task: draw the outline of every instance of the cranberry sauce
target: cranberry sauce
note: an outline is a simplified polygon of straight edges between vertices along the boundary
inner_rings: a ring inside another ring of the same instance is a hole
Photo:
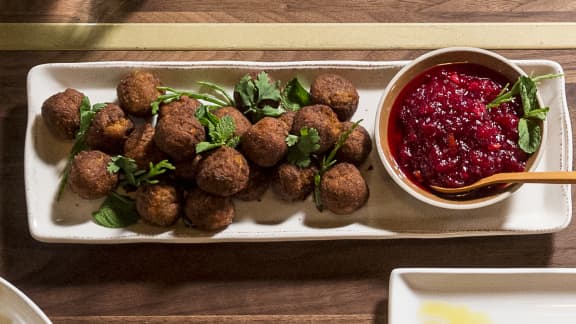
[[[403,172],[413,181],[425,187],[429,185],[448,187],[460,187],[474,182],[484,177],[500,172],[524,171],[528,157],[518,146],[518,122],[522,112],[522,108],[518,100],[502,104],[498,107],[487,109],[486,105],[496,98],[507,82],[500,74],[481,66],[467,63],[456,63],[433,67],[412,80],[401,92],[392,109],[389,131],[389,143],[394,157]]]

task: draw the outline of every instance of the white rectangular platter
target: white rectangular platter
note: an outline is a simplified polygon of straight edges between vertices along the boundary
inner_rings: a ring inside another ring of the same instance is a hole
[[[569,185],[549,185],[541,184],[525,185],[511,198],[490,207],[468,211],[446,210],[429,206],[412,198],[395,185],[379,162],[375,149],[361,170],[370,188],[370,197],[367,205],[352,215],[339,216],[326,211],[319,213],[311,200],[289,204],[276,199],[269,191],[260,202],[236,202],[237,217],[232,225],[220,232],[205,233],[187,227],[181,222],[169,229],[157,228],[141,223],[122,229],[108,229],[91,222],[91,212],[97,209],[101,201],[85,201],[66,191],[59,201],[55,200],[60,175],[72,143],[57,142],[46,130],[40,114],[42,104],[48,97],[71,86],[86,94],[93,103],[116,101],[116,85],[124,74],[135,69],[151,70],[158,74],[164,85],[180,89],[195,90],[197,81],[211,81],[230,89],[248,71],[265,70],[284,83],[296,75],[307,88],[315,76],[322,72],[336,72],[350,79],[358,89],[360,97],[359,107],[352,120],[363,119],[362,125],[373,135],[375,114],[383,91],[389,81],[407,61],[383,62],[331,61],[311,62],[215,62],[112,62],[44,64],[31,69],[28,76],[28,117],[25,154],[25,180],[30,231],[36,239],[47,242],[92,243],[123,243],[146,242],[187,243],[214,242],[343,239],[427,238],[492,235],[548,233],[561,230],[569,224],[572,213],[571,191]],[[572,138],[563,78],[544,81],[539,87],[544,103],[551,107],[547,123],[551,125],[544,156],[539,165],[538,170],[572,170]],[[529,74],[563,73],[561,66],[555,62],[544,60],[516,61]]]
[[[407,268],[396,269],[391,273],[389,291],[389,324],[428,324],[445,323],[480,324],[506,324],[511,323],[534,324],[548,323],[561,324],[572,324],[576,320],[576,269],[551,268],[547,269],[528,268],[508,269],[478,269]]]

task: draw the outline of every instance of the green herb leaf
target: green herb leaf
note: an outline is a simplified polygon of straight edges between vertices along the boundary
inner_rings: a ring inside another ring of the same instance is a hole
[[[140,186],[136,178],[138,176],[137,171],[138,173],[138,167],[134,159],[128,158],[122,155],[119,155],[112,157],[112,161],[108,163],[107,170],[110,173],[117,173],[122,170],[124,176],[129,184],[133,186]]]
[[[188,91],[179,90],[169,87],[158,87],[156,88],[162,91],[165,91],[166,93],[158,96],[155,101],[151,102],[152,112],[153,115],[157,114],[159,111],[160,104],[168,104],[174,101],[179,100],[182,96],[186,96],[194,99],[206,101],[211,103],[219,107],[229,106],[227,102],[220,99],[212,95],[206,94],[196,93]]]
[[[267,73],[265,72],[260,72],[257,77],[258,78],[254,81],[257,91],[258,89],[258,102],[261,102],[267,100],[279,102],[281,99],[280,82],[271,82]]]
[[[225,145],[233,148],[237,146],[240,140],[239,137],[234,135],[236,127],[234,120],[231,116],[227,115],[219,118],[209,111],[209,109],[205,107],[197,111],[197,116],[200,116],[199,121],[200,119],[201,124],[208,128],[208,134],[210,141],[201,142],[197,144],[195,149],[197,154],[220,147],[220,146]]]
[[[314,176],[314,191],[313,195],[316,208],[321,212],[323,211],[323,205],[321,197],[321,175],[318,171]]]
[[[522,103],[523,115],[518,124],[519,136],[518,144],[523,151],[529,154],[535,153],[541,143],[542,132],[537,120],[545,120],[547,114],[550,108],[546,107],[540,108],[537,98],[537,82],[542,80],[555,78],[563,76],[562,74],[548,74],[534,77],[522,76],[521,75],[510,90],[505,87],[495,99],[485,106],[488,108],[494,108],[505,102],[513,101],[515,96],[519,96]]]
[[[531,110],[538,109],[537,104],[536,92],[537,88],[536,89],[536,84],[533,80],[528,77],[524,76],[520,76],[519,81],[519,92],[524,112],[524,115],[528,114]]]
[[[223,145],[222,143],[212,143],[204,141],[197,144],[195,149],[197,154],[199,154],[206,151],[212,150],[219,147]]]
[[[340,135],[335,145],[328,155],[323,158],[321,162],[320,168],[316,174],[314,180],[315,185],[314,190],[314,198],[315,204],[318,210],[321,211],[323,210],[323,205],[321,199],[320,190],[321,178],[325,172],[329,170],[336,162],[335,157],[338,151],[346,141],[350,135],[354,130],[359,125],[362,120],[353,123],[351,127],[344,132],[340,134]]]
[[[110,228],[122,228],[133,224],[137,222],[139,218],[136,208],[135,201],[129,197],[120,195],[116,193],[112,192],[104,201],[97,211],[93,212],[92,216],[95,223],[102,226]]]
[[[293,146],[298,142],[298,136],[291,134],[290,134],[286,136],[285,141],[288,147],[292,147]]]
[[[163,174],[169,170],[175,170],[175,166],[171,164],[168,160],[162,160],[156,164],[150,163],[149,171],[147,173],[139,174],[137,176],[137,182],[138,186],[144,183],[155,184],[159,182],[158,180],[153,178]]]
[[[287,83],[282,93],[282,104],[285,108],[289,110],[296,111],[303,107],[311,104],[311,96],[309,92],[303,87],[296,77]]]
[[[198,81],[197,83],[210,89],[216,92],[225,98],[226,102],[228,106],[235,106],[235,103],[232,97],[227,93],[225,89],[224,89],[220,86],[211,82],[203,81]]]
[[[282,98],[280,88],[280,82],[270,83],[270,78],[266,72],[260,72],[254,80],[248,73],[235,85],[235,92],[238,93],[240,100],[239,105],[246,108],[245,114],[249,114],[253,123],[254,123],[266,116],[273,117],[278,117],[283,114],[286,110],[280,106],[277,108],[270,106],[271,102],[275,102],[280,103]]]
[[[535,152],[539,148],[542,138],[542,133],[540,127],[537,122],[530,119],[525,118],[521,118],[518,123],[519,139],[518,143],[521,149],[526,153],[531,154]]]
[[[549,107],[543,107],[545,108],[534,109],[527,113],[526,113],[524,117],[527,118],[531,118],[541,120],[545,120],[548,112],[549,111]]]
[[[254,81],[249,74],[245,74],[235,86],[235,92],[239,94],[241,101],[241,105],[245,107],[249,107],[250,108],[256,106],[256,100],[255,100],[257,93],[256,87]]]
[[[164,173],[169,170],[173,170],[176,168],[167,160],[163,160],[154,165],[151,161],[148,171],[138,169],[137,163],[133,159],[120,155],[112,157],[112,161],[108,164],[107,168],[108,172],[113,173],[121,172],[122,181],[120,183],[121,186],[128,184],[135,187],[138,187],[144,183],[149,183],[153,184],[159,182],[154,178],[157,176]]]
[[[301,168],[307,168],[311,163],[311,154],[317,151],[320,147],[320,139],[318,131],[314,128],[304,127],[300,129],[300,135],[297,139],[297,142],[293,146],[289,147],[287,158],[288,162],[297,166]],[[287,137],[286,141],[293,141]]]

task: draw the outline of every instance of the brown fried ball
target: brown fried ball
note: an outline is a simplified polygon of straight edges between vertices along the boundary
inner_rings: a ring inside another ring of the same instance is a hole
[[[297,113],[296,111],[287,111],[281,115],[278,119],[285,123],[286,126],[289,131],[291,130],[294,122],[295,117]]]
[[[336,155],[336,160],[342,162],[348,162],[357,166],[363,163],[368,157],[372,149],[372,141],[368,132],[363,126],[359,125],[350,133],[347,139],[338,151]],[[341,131],[343,132],[351,128],[353,124],[352,122],[343,122],[341,125]]]
[[[89,150],[87,151],[82,151],[75,156],[71,164],[67,182],[70,189],[84,199],[96,199],[104,197],[114,189],[118,182],[118,175],[115,173],[110,173],[106,168],[111,161],[111,157],[103,152],[95,150]]]
[[[156,100],[158,96],[164,93],[156,88],[161,85],[159,78],[153,73],[146,71],[137,70],[130,73],[121,79],[117,87],[117,94],[120,105],[126,113],[139,117],[148,117],[152,115],[152,110],[151,103]]]
[[[241,136],[248,131],[248,130],[252,125],[250,121],[237,109],[233,107],[223,107],[212,112],[219,118],[226,116],[230,116],[233,120],[235,124],[235,128],[234,135],[242,137]]]
[[[220,196],[230,196],[246,188],[249,178],[249,168],[248,163],[242,154],[230,147],[226,146],[221,146],[211,152],[199,162],[196,178],[196,182],[201,189],[209,193]]]
[[[268,189],[271,179],[269,174],[269,170],[264,168],[260,167],[253,163],[249,163],[249,178],[248,182],[247,187],[234,195],[233,197],[240,200],[247,201],[260,201],[262,197]]]
[[[205,129],[193,115],[189,114],[167,114],[158,119],[155,133],[153,138],[155,143],[159,149],[167,154],[175,161],[190,160],[196,155],[195,150],[198,143],[206,139]]]
[[[113,155],[121,154],[128,136],[134,130],[134,125],[131,119],[127,118],[124,112],[119,106],[110,103],[95,114],[91,124],[88,129],[86,139],[87,143],[91,149],[100,150],[108,154]]]
[[[153,140],[155,129],[150,123],[143,123],[135,128],[133,132],[128,137],[124,145],[124,156],[134,159],[139,169],[147,170],[151,163],[157,163],[168,158],[168,156],[157,147]]]
[[[324,207],[336,214],[350,214],[357,210],[367,202],[369,195],[369,189],[364,179],[357,168],[353,165],[348,163],[338,163],[324,173],[321,179],[320,189],[321,200]]]
[[[161,118],[167,115],[182,114],[194,116],[198,108],[201,104],[197,99],[191,98],[187,96],[181,96],[179,99],[169,103],[160,105],[158,114],[159,118]]]
[[[184,208],[184,216],[198,229],[206,231],[216,231],[224,228],[231,224],[235,215],[235,208],[232,199],[229,197],[223,197],[210,194],[205,192],[200,189],[196,188],[187,195]]]
[[[285,201],[294,201],[303,200],[314,190],[314,177],[318,169],[313,165],[306,168],[301,168],[289,163],[283,163],[276,168],[272,184],[272,190],[278,197]]]
[[[340,132],[340,123],[336,115],[332,109],[325,105],[314,105],[301,108],[295,116],[292,128],[292,133],[299,134],[302,127],[314,128],[318,131],[320,139],[320,147],[317,151],[318,154],[328,151],[335,143],[338,139]]]
[[[195,182],[199,164],[202,159],[202,155],[196,155],[192,160],[186,160],[175,162],[174,167],[175,165],[175,175],[177,178],[187,182]]]
[[[175,223],[179,216],[182,208],[180,195],[174,186],[167,184],[146,184],[138,188],[136,195],[136,208],[138,213],[143,220],[148,223],[156,226],[167,227]]]
[[[311,86],[311,97],[313,102],[319,104],[323,104],[331,107],[336,113],[340,121],[346,121],[350,119],[356,111],[358,106],[359,98],[358,92],[352,82],[342,76],[335,74],[320,74],[313,82]]]
[[[269,167],[276,164],[285,157],[288,149],[285,139],[288,134],[285,123],[273,117],[264,117],[250,128],[241,139],[241,143],[242,151],[247,159],[262,167]]]
[[[84,97],[84,94],[74,89],[69,88],[64,91],[53,95],[44,102],[41,109],[41,114],[46,125],[50,132],[59,139],[70,140],[74,139],[77,132],[80,126],[80,113],[79,108]]]

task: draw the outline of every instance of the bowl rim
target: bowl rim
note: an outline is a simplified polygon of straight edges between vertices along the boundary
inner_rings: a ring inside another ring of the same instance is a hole
[[[501,62],[519,74],[525,76],[528,74],[508,58],[496,53],[485,49],[470,47],[448,47],[430,51],[423,54],[411,61],[399,70],[389,82],[385,88],[380,99],[375,119],[375,139],[378,155],[387,172],[394,182],[413,197],[430,205],[447,209],[454,209],[458,210],[473,209],[485,207],[498,203],[508,198],[523,185],[521,184],[515,184],[508,186],[506,190],[498,192],[492,195],[468,200],[452,200],[441,197],[418,187],[412,183],[408,184],[408,178],[400,169],[397,165],[392,156],[385,153],[384,148],[387,144],[387,135],[381,134],[388,131],[387,125],[382,125],[384,112],[389,111],[392,107],[383,107],[389,95],[397,86],[397,82],[406,74],[424,62],[438,56],[459,52],[469,52],[478,55],[484,55]],[[538,165],[542,157],[544,149],[543,147],[547,137],[547,119],[542,122],[542,141],[537,151],[530,156],[530,165],[528,165],[526,171],[534,171]],[[541,106],[543,107],[540,95],[537,92],[537,99]],[[421,69],[419,74],[427,69]],[[386,139],[383,144],[383,137]],[[408,82],[401,87],[403,88]],[[396,100],[397,96],[392,99]]]

